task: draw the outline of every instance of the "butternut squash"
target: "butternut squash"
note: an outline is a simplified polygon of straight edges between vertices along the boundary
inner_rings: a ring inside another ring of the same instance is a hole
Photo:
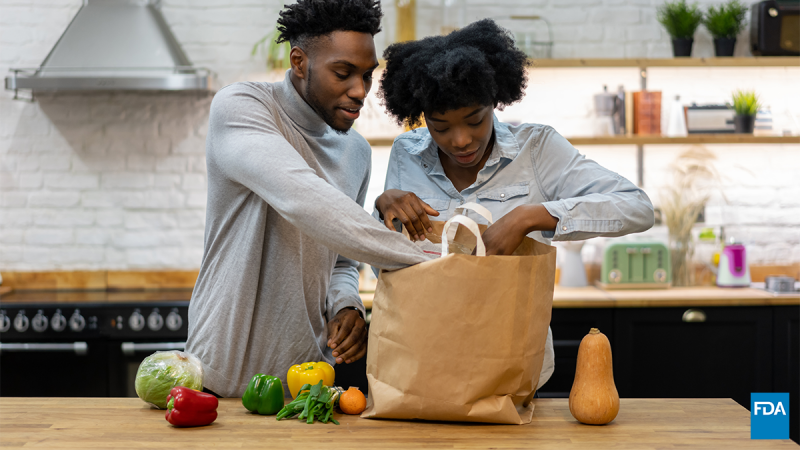
[[[585,424],[599,425],[606,424],[614,420],[618,413],[620,404],[617,390],[614,383],[613,374],[611,348],[608,338],[596,328],[592,328],[589,333],[582,340],[579,346],[575,378],[569,397],[569,409],[574,418]]]

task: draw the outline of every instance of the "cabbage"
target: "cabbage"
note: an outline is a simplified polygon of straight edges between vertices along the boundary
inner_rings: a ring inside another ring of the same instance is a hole
[[[144,359],[138,369],[135,381],[135,389],[138,396],[144,401],[160,409],[166,409],[166,398],[173,387],[178,386],[183,386],[191,389],[202,390],[203,386],[203,372],[201,360],[189,353],[175,350],[169,351],[156,352]]]

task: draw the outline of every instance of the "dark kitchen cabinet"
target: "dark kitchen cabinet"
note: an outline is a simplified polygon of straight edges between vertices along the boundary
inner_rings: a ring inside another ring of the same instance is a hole
[[[774,314],[774,354],[775,358],[774,375],[774,392],[788,392],[790,396],[790,438],[796,442],[800,442],[800,306],[781,306],[773,308]]]
[[[707,307],[701,308],[622,308],[615,310],[615,330],[614,353],[615,379],[621,397],[636,398],[732,398],[749,410],[751,392],[773,392],[773,316],[771,307]]]
[[[0,357],[0,397],[61,397],[65,396],[84,397],[105,397],[109,395],[108,386],[107,357],[106,344],[100,340],[87,340],[85,353],[78,354],[72,351],[27,351],[1,352]],[[32,344],[47,344],[31,339],[27,341]]]
[[[597,328],[606,335],[613,344],[613,309],[553,309],[551,320],[555,358],[554,373],[538,393],[541,398],[564,398],[568,397],[574,379],[577,360],[577,350],[582,339],[592,327]]]

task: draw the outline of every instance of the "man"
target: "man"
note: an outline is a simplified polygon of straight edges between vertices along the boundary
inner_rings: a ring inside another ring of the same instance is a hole
[[[412,242],[378,224],[363,208],[370,172],[371,150],[366,140],[351,129],[372,83],[372,74],[378,64],[372,36],[380,31],[381,9],[378,0],[301,0],[280,12],[278,42],[291,42],[291,67],[282,83],[235,83],[219,91],[212,102],[207,140],[208,200],[203,261],[189,309],[189,334],[186,349],[203,360],[205,389],[224,397],[241,396],[254,373],[265,373],[284,378],[290,365],[321,360],[345,365],[365,356],[366,334],[363,306],[358,295],[357,259],[385,269],[397,269],[429,259]]]

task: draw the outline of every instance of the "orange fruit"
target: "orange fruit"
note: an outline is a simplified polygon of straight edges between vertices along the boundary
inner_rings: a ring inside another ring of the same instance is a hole
[[[366,400],[364,394],[356,387],[350,387],[348,390],[341,394],[339,401],[339,407],[343,413],[353,415],[359,414],[365,410],[366,406]]]

